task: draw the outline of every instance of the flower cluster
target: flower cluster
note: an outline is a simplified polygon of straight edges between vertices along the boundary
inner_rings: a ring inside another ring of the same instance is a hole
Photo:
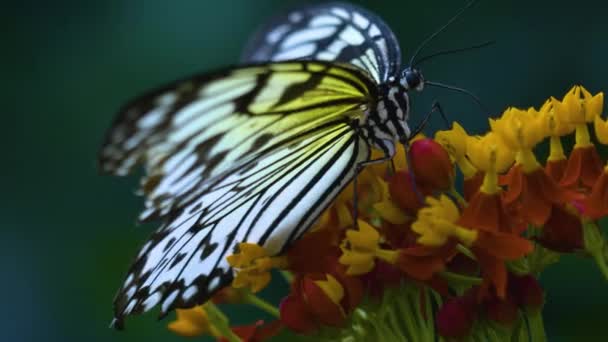
[[[470,135],[456,122],[450,130],[437,132],[434,138],[417,137],[411,142],[407,155],[402,148],[389,165],[371,165],[358,175],[358,189],[346,188],[311,230],[280,256],[271,256],[260,246],[241,243],[239,252],[227,259],[237,273],[232,287],[223,290],[203,306],[178,312],[178,318],[169,328],[182,335],[206,334],[229,341],[263,341],[284,329],[317,340],[347,339],[354,341],[383,340],[434,340],[438,338],[524,341],[545,339],[541,313],[545,295],[536,278],[564,252],[590,256],[608,279],[608,248],[597,222],[608,214],[608,166],[604,166],[590,132],[592,126],[598,144],[608,144],[608,122],[601,118],[604,94],[591,95],[584,87],[576,86],[561,100],[550,98],[538,109],[508,108],[499,118],[489,120],[490,131],[480,136]],[[252,304],[277,317],[275,321],[231,328],[227,319],[214,304],[226,302]],[[272,269],[280,269],[290,283],[290,289],[277,308],[255,295],[270,282]],[[563,142],[574,140],[573,148],[565,148]],[[543,150],[548,150],[547,158],[540,158]]]

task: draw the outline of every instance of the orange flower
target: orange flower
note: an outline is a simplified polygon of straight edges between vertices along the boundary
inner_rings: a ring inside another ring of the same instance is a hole
[[[518,164],[511,168],[511,169],[505,178],[508,189],[503,198],[505,205],[510,206],[517,204],[518,210],[525,221],[538,226],[542,226],[548,219],[551,213],[551,209],[553,204],[561,205],[565,200],[565,196],[563,192],[552,178],[548,176],[542,168],[538,167],[529,172],[525,172],[523,165]]]
[[[338,327],[344,324],[347,316],[359,303],[363,294],[360,280],[345,275],[335,276],[331,274],[309,274],[297,277],[292,284],[290,295],[283,299],[280,306],[280,312],[281,322],[295,332],[307,334],[317,331],[322,325]]]

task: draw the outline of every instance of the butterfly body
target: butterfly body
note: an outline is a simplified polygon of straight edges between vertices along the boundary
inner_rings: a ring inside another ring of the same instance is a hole
[[[411,68],[400,70],[400,51],[395,37],[386,24],[374,14],[350,4],[330,3],[296,9],[273,20],[252,39],[243,57],[244,65],[195,76],[152,91],[126,105],[115,121],[100,152],[100,169],[118,175],[126,175],[140,163],[147,170],[140,192],[146,199],[141,221],[163,221],[141,249],[115,299],[115,325],[120,327],[125,316],[144,312],[159,304],[163,316],[175,308],[194,306],[208,300],[213,293],[232,282],[233,273],[226,260],[240,242],[249,242],[264,246],[272,255],[281,253],[310,228],[332,201],[355,177],[360,165],[370,161],[372,148],[392,157],[397,143],[406,143],[410,136],[408,90],[422,90],[423,79],[418,70]]]

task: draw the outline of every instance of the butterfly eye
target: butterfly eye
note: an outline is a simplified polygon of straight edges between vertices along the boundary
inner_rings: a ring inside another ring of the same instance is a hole
[[[408,67],[402,72],[402,76],[400,81],[401,85],[408,89],[415,89],[419,91],[423,89],[424,85],[423,78],[419,70]]]

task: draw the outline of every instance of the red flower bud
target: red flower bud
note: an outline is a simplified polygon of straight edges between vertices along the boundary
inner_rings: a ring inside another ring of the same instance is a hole
[[[444,337],[449,338],[464,338],[470,333],[475,319],[474,306],[470,299],[466,297],[459,297],[450,300],[444,303],[438,312],[436,319],[438,332]]]
[[[509,293],[513,301],[519,306],[535,310],[540,310],[544,303],[544,292],[536,278],[530,275],[517,276],[517,275],[510,274],[509,281]]]
[[[433,189],[440,190],[447,190],[452,187],[454,178],[454,167],[446,150],[440,144],[429,138],[413,141],[410,147],[409,152],[411,167],[417,181],[428,186]]]

